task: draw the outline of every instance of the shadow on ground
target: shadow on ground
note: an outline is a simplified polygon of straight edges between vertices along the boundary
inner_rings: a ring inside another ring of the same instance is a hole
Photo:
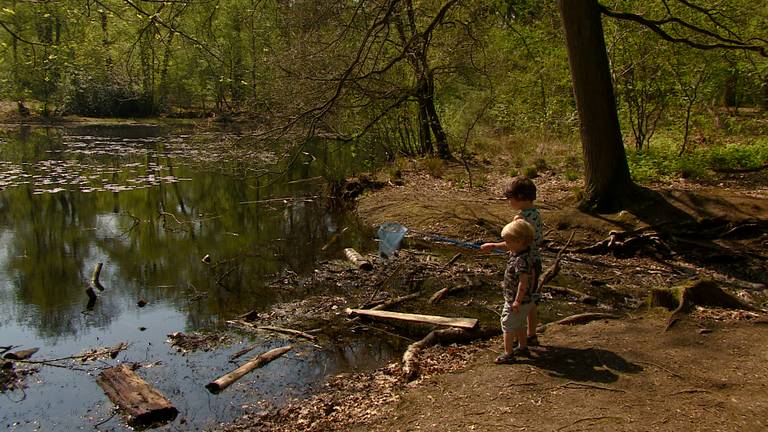
[[[531,349],[533,357],[517,362],[521,364],[527,364],[548,371],[550,376],[576,381],[588,382],[611,383],[619,380],[619,375],[615,372],[626,373],[637,373],[644,371],[642,367],[627,360],[613,352],[597,348],[580,349],[561,346],[543,346]]]

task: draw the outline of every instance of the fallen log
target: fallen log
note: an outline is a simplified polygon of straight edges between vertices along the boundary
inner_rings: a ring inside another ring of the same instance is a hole
[[[458,318],[438,316],[394,312],[378,310],[354,309],[347,308],[345,312],[349,315],[360,315],[368,317],[383,319],[391,319],[412,322],[431,324],[470,329],[477,327],[479,321],[474,318]]]
[[[692,310],[696,306],[704,306],[753,311],[758,310],[734,296],[722,290],[713,280],[697,280],[669,289],[653,289],[651,292],[650,305],[670,308],[675,307],[667,321],[665,331],[667,331]],[[676,308],[674,305],[677,299]]]
[[[582,314],[578,314],[567,317],[553,323],[555,324],[564,325],[580,325],[588,323],[592,321],[607,319],[619,319],[622,317],[619,315],[607,313],[584,313]]]
[[[369,271],[373,269],[373,265],[354,249],[352,248],[345,248],[344,251],[346,258],[354,264],[359,270]]]
[[[497,335],[501,331],[495,327],[491,329],[478,328],[471,330],[466,330],[459,328],[438,329],[431,332],[422,339],[409,345],[403,355],[403,376],[407,381],[411,381],[418,377],[420,368],[418,355],[419,356],[420,351],[437,344],[445,345],[455,343],[465,343],[476,339],[489,337]]]
[[[101,387],[112,402],[127,415],[129,426],[144,426],[171,421],[177,416],[178,410],[158,391],[152,387],[127,366],[123,364],[104,370],[96,379],[97,384]]]
[[[273,349],[255,357],[236,369],[207,384],[205,386],[211,393],[215,394],[219,393],[235,382],[254,369],[259,368],[281,356],[291,350],[292,346],[288,345],[283,347]]]

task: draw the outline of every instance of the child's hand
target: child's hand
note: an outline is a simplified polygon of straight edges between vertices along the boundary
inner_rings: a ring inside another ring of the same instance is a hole
[[[511,306],[512,310],[516,313],[518,313],[520,309],[520,302],[516,301],[514,301]]]
[[[491,250],[494,246],[494,244],[490,243],[484,243],[480,245],[480,250],[483,251],[487,251]]]

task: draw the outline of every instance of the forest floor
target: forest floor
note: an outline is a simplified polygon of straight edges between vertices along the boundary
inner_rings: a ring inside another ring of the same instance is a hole
[[[492,360],[503,350],[500,335],[470,343],[428,347],[419,354],[420,373],[415,380],[404,380],[401,361],[371,372],[339,375],[330,379],[324,390],[310,398],[279,407],[266,407],[220,429],[232,431],[379,431],[638,430],[759,431],[768,429],[768,329],[765,312],[768,305],[768,172],[728,174],[704,183],[683,181],[648,186],[633,208],[611,215],[589,215],[576,210],[574,196],[581,182],[565,180],[562,170],[551,169],[535,178],[545,228],[544,268],[548,267],[572,235],[572,240],[562,257],[560,273],[545,290],[540,312],[542,316],[541,346],[513,365],[495,365]],[[440,179],[420,169],[404,169],[398,178],[383,178],[384,187],[364,194],[357,200],[357,212],[371,227],[393,220],[409,228],[409,236],[394,263],[382,263],[373,255],[374,271],[319,269],[317,274],[331,279],[348,292],[363,295],[338,301],[339,306],[384,296],[395,297],[409,292],[455,286],[466,288],[434,305],[426,301],[432,291],[392,309],[403,312],[478,317],[483,328],[497,328],[501,295],[498,287],[506,261],[502,254],[483,254],[438,242],[435,236],[472,242],[497,240],[501,226],[514,215],[501,196],[505,160],[478,168],[483,186],[471,188],[449,179],[461,176],[462,166],[446,166]],[[668,288],[694,279],[707,279],[753,308],[749,310],[697,306],[676,325],[667,325],[671,310],[647,305],[652,288]],[[371,327],[415,342],[431,330],[375,322],[354,327],[363,331]],[[611,313],[620,318],[591,321],[582,325],[560,325],[551,322],[582,312]],[[623,232],[609,244],[610,231]],[[570,295],[557,287],[575,289]]]

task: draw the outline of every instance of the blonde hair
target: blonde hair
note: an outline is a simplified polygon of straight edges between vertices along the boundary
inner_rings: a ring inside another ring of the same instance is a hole
[[[501,232],[501,237],[505,240],[516,240],[521,241],[525,246],[533,243],[535,236],[535,231],[532,225],[520,216],[516,216],[513,221],[504,226]]]

